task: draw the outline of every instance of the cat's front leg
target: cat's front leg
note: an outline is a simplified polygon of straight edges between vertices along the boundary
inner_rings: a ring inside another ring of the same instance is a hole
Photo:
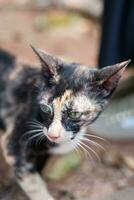
[[[54,200],[53,198],[48,191],[45,183],[37,172],[31,173],[32,172],[28,172],[23,174],[18,178],[17,176],[17,180],[22,189],[23,189],[29,198],[31,200]]]
[[[8,137],[6,137],[4,136],[1,141],[1,144],[3,152],[4,157],[6,161],[10,166],[14,173],[17,181],[25,193],[29,198],[29,200],[54,200],[54,199],[50,194],[43,179],[41,177],[39,173],[35,170],[33,165],[27,162],[22,155],[19,155],[19,164],[18,161],[18,155],[12,154],[9,152],[8,145]]]

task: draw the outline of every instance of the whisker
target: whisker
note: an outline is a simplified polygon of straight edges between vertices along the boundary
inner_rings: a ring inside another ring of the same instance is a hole
[[[45,138],[46,140],[46,137],[43,133],[39,138],[37,144],[40,144]]]
[[[40,133],[36,134],[32,136],[29,138],[28,139],[28,144],[30,142],[35,138],[41,135],[43,133]]]
[[[85,141],[86,141],[95,145],[95,146],[100,148],[104,151],[106,151],[106,150],[103,146],[98,143],[87,138],[79,138],[80,140]]]
[[[96,164],[92,156],[88,150],[86,148],[81,145],[83,144],[79,144],[81,147],[82,148],[87,152],[85,152],[87,157],[87,155],[88,155],[91,161],[95,168],[96,166]]]
[[[77,143],[77,148],[78,146],[81,150],[82,148],[82,152],[83,151],[86,158],[87,158],[87,155],[89,157],[91,161],[94,166],[95,167],[96,167],[95,162],[92,156],[88,150],[84,147],[83,147],[81,143],[80,145],[80,142],[78,138],[76,138],[77,142],[76,145]]]
[[[80,145],[78,141],[77,144],[77,145],[81,150],[82,148],[82,152],[84,152],[84,155],[87,159],[87,155],[90,153],[82,146],[81,147],[81,143]],[[90,156],[92,155],[88,156],[91,158]]]
[[[35,138],[39,136],[40,135],[42,135],[42,132],[38,133],[32,136],[28,139],[30,141]]]
[[[33,125],[36,126],[43,127],[43,125],[41,124],[30,121],[31,122],[27,122],[28,127],[29,126]]]
[[[75,144],[75,142],[71,140],[71,143],[74,149],[78,155],[79,156],[81,157],[82,155],[81,156],[81,151],[77,148],[77,144]]]
[[[22,141],[26,139],[27,139],[31,138],[28,136],[35,134],[33,133],[38,133],[42,132],[42,129],[38,129],[34,130],[31,130],[24,133],[21,138]]]
[[[35,138],[41,135],[43,133],[38,133],[34,135],[29,138],[28,137],[27,145]]]
[[[85,147],[91,151],[100,162],[101,160],[98,154],[90,147],[83,142],[81,141],[79,141],[81,145],[85,146]]]
[[[37,124],[43,126],[43,124],[37,120],[35,119],[25,122],[28,123],[32,123]]]
[[[28,135],[33,133],[40,132],[43,130],[41,129],[33,129],[35,130],[30,130],[24,133],[24,135]]]
[[[90,134],[82,133],[84,134],[78,134],[81,136],[86,136],[91,137],[97,139],[99,139],[107,143],[109,142],[105,139],[99,136],[94,135]]]
[[[84,148],[78,139],[77,140],[77,144],[80,148],[81,146],[81,148],[84,152],[86,158],[87,158],[87,154],[92,161],[93,159],[91,155],[87,150],[87,149]]]
[[[78,150],[76,148],[75,144],[73,143],[74,142],[70,140],[72,146],[76,153],[79,155]]]
[[[37,138],[36,143],[36,147],[39,143],[39,142],[43,135],[43,133],[38,137],[40,138]]]
[[[39,128],[43,127],[43,126],[35,124],[28,124],[28,126],[33,127],[39,127]]]
[[[39,121],[35,119],[30,120],[37,123],[38,123],[42,125],[43,124]]]

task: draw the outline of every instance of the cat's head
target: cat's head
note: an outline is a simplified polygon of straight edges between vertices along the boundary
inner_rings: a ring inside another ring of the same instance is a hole
[[[99,115],[103,110],[108,101],[116,87],[126,66],[128,65],[130,61],[123,62],[115,65],[106,67],[100,70],[92,69],[87,66],[74,63],[68,63],[61,60],[45,53],[45,52],[39,49],[33,48],[33,49],[39,58],[41,62],[42,68],[42,82],[40,86],[40,91],[38,97],[38,101],[40,112],[41,118],[41,122],[43,125],[43,132],[46,136],[49,141],[62,144],[77,140],[79,136],[84,136],[84,131],[86,126],[92,123]]]

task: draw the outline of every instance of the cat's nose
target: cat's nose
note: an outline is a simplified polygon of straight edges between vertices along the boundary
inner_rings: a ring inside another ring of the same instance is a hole
[[[54,134],[50,133],[49,135],[48,133],[48,138],[53,141],[58,140],[56,139],[60,138],[60,134]]]

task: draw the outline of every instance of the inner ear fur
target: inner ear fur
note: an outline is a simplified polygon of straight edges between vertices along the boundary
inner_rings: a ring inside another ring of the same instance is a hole
[[[128,60],[128,61],[123,62],[113,65],[106,67],[102,69],[97,72],[97,78],[102,86],[108,90],[113,90],[117,85],[123,73],[127,66],[130,62],[132,60]]]

